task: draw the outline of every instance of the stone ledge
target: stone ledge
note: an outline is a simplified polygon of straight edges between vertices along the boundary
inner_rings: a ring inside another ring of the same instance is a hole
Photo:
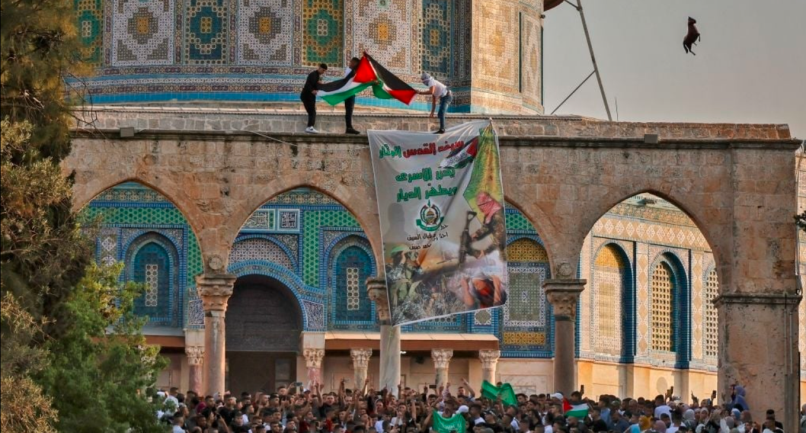
[[[727,294],[719,294],[713,301],[714,305],[732,304],[753,305],[773,305],[796,306],[801,302],[803,296],[798,294],[775,293],[755,294],[750,294],[731,293]]]
[[[631,137],[577,137],[500,135],[499,139],[501,147],[535,147],[616,148],[643,149],[735,149],[796,150],[801,144],[801,140],[789,139],[733,139],[711,138],[677,138],[663,139],[657,144],[645,143],[643,139]],[[159,140],[184,140],[191,139],[207,141],[245,141],[288,144],[345,144],[368,145],[367,135],[284,133],[268,133],[241,130],[233,131],[169,130],[149,129],[136,131],[134,137],[124,138],[119,137],[119,129],[72,129],[73,138],[102,140],[111,139],[118,141]]]

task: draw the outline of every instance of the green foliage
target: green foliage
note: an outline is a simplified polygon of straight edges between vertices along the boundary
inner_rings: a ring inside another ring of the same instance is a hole
[[[65,97],[65,77],[83,73],[85,68],[78,57],[79,47],[72,0],[0,0],[3,19],[0,29],[0,58],[2,70],[0,76],[0,117],[7,117],[13,122],[29,121],[33,126],[31,144],[23,153],[35,159],[39,155],[61,161],[69,152],[69,137],[68,132],[70,116],[69,105]]]
[[[60,415],[57,426],[59,432],[125,432],[130,428],[137,432],[164,432],[155,415],[159,405],[148,401],[158,374],[166,365],[166,361],[158,355],[160,348],[148,345],[140,331],[145,319],[133,315],[133,300],[142,294],[143,286],[127,284],[121,289],[118,280],[123,265],[102,268],[93,264],[88,267],[87,273],[77,286],[73,296],[59,307],[60,317],[71,317],[69,329],[58,339],[49,341],[45,346],[49,353],[48,364],[41,376],[45,391],[51,396]]]

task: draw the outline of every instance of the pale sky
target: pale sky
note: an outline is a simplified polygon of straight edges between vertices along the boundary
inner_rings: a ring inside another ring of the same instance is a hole
[[[619,119],[625,121],[725,122],[738,123],[788,123],[794,137],[806,140],[806,0],[582,0],[595,52],[614,120],[616,116],[615,101],[617,97]],[[593,70],[578,12],[566,3],[546,12],[544,36],[544,104],[547,115]],[[606,119],[606,114],[594,75],[556,114],[573,114]],[[684,53],[682,41],[686,33],[688,15],[696,19],[702,39],[694,49],[696,56]]]

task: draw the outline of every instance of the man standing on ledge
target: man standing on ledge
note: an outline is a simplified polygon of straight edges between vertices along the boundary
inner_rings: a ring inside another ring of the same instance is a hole
[[[452,93],[448,87],[435,79],[427,73],[424,72],[421,77],[422,83],[428,87],[428,90],[418,91],[419,94],[432,96],[432,100],[430,116],[432,119],[434,116],[434,112],[437,104],[437,100],[439,100],[439,109],[437,115],[439,119],[439,129],[435,134],[440,134],[444,133],[445,127],[445,115],[448,107],[452,101]]]
[[[360,132],[354,129],[352,125],[352,116],[354,108],[356,96],[354,95],[344,100],[345,109],[346,134],[360,134]],[[358,66],[360,61],[361,60],[356,57],[354,57],[349,61],[348,66],[345,70],[345,77],[349,76]]]
[[[315,134],[319,132],[314,128],[316,120],[316,95],[318,92],[319,83],[325,74],[327,69],[327,64],[321,63],[318,68],[310,73],[307,78],[304,86],[300,95],[300,98],[308,115],[308,123],[305,132]]]

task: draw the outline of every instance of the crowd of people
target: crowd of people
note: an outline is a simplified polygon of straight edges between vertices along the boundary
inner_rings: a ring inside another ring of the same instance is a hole
[[[338,391],[324,393],[318,383],[309,388],[281,387],[274,393],[249,393],[202,396],[191,391],[183,395],[175,388],[158,397],[164,399],[165,411],[158,414],[171,428],[174,433],[601,433],[783,433],[783,425],[772,410],[767,410],[765,419],[754,420],[745,401],[745,389],[735,387],[728,403],[718,405],[709,399],[698,400],[693,396],[688,404],[668,393],[652,399],[622,399],[605,395],[591,401],[577,391],[566,397],[558,393],[533,395],[516,394],[517,404],[507,404],[500,398],[483,398],[465,381],[455,389],[448,384],[444,388],[426,387],[420,390],[400,386],[395,392],[371,389],[368,381],[362,389],[354,391],[346,389],[343,380]],[[806,433],[806,404],[801,411],[800,433]],[[568,407],[583,408],[582,413],[569,411]]]

